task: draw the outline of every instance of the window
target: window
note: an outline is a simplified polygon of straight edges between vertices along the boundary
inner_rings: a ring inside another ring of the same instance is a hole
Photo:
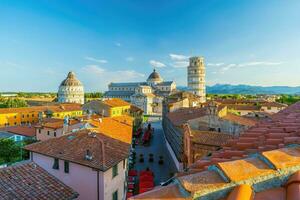
[[[59,159],[58,158],[54,158],[54,160],[53,169],[57,169],[58,171],[59,167]]]
[[[41,129],[38,129],[38,132],[41,133]]]
[[[118,190],[116,190],[112,195],[112,200],[118,200]]]
[[[47,131],[47,135],[49,136],[50,135],[50,131]]]
[[[126,159],[124,159],[123,162],[123,169],[125,169],[126,165]]]
[[[64,171],[65,173],[69,173],[69,162],[68,161],[64,161]]]
[[[16,116],[14,116],[14,119],[16,119]]]
[[[116,166],[113,166],[112,171],[112,178],[113,178],[118,175],[118,165],[114,165]]]
[[[24,118],[24,114],[22,114],[22,118]]]
[[[17,125],[16,121],[15,123],[14,121],[14,125]]]
[[[56,137],[56,132],[54,130],[54,137]]]
[[[29,114],[27,114],[27,117],[29,117]]]
[[[32,117],[34,117],[34,114],[32,114]]]

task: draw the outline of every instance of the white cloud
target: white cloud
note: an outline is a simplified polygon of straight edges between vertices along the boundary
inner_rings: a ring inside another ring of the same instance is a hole
[[[140,81],[144,80],[145,75],[136,71],[132,70],[112,70],[103,68],[97,65],[88,65],[81,68],[81,75],[85,81],[85,84],[89,86],[89,89],[94,91],[99,90],[103,91],[107,90],[107,87],[110,82],[125,82]]]
[[[128,57],[127,56],[126,61],[130,62],[134,61],[134,58],[132,57]]]
[[[95,62],[103,64],[107,63],[108,61],[104,59],[98,59],[91,57],[88,56],[84,57],[84,59]]]
[[[189,64],[189,62],[187,61],[177,61],[169,64],[171,65],[171,66],[175,68],[186,68]]]
[[[170,53],[169,55],[171,59],[171,60],[176,61],[188,61],[189,57],[184,55]]]
[[[207,63],[207,66],[218,66],[216,67],[224,65],[226,63]]]
[[[144,77],[145,75],[141,73],[137,72],[133,70],[119,70],[121,71],[117,71],[115,72],[118,77],[122,77],[123,76],[127,78],[125,79],[131,79],[140,77]]]
[[[149,61],[150,65],[152,65],[153,67],[160,68],[165,67],[167,66],[163,63],[158,61],[152,60]]]
[[[106,70],[102,68],[97,65],[87,65],[81,69],[84,69],[82,70],[88,73],[93,74],[102,75]]]
[[[256,66],[262,66],[260,67],[267,66],[275,66],[280,65],[283,63],[281,62],[277,62],[261,61],[254,61],[252,62],[248,62],[236,64],[235,63],[229,64],[225,66],[222,67],[220,71],[221,73],[225,73],[224,72],[229,70],[233,68],[240,68]]]
[[[121,45],[121,43],[117,42],[113,43],[116,45],[114,46],[120,47]]]

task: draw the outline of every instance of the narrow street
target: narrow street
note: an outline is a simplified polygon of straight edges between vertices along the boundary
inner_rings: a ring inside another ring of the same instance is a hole
[[[147,167],[154,172],[155,177],[154,178],[155,185],[157,185],[167,180],[171,177],[172,177],[175,172],[176,174],[176,168],[166,146],[162,128],[161,121],[157,121],[159,122],[152,122],[151,124],[154,129],[154,133],[153,135],[149,146],[144,146],[140,144],[136,146],[136,163],[134,169],[139,170],[137,171],[145,170]],[[149,162],[149,155],[151,152],[154,156],[154,160],[153,162]],[[144,161],[143,163],[139,162],[140,154],[144,154]],[[159,160],[159,156],[163,156],[163,159],[164,163],[160,165],[158,162]],[[144,125],[147,126],[147,124]]]

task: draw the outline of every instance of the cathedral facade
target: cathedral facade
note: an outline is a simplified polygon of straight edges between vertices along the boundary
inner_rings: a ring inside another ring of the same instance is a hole
[[[103,97],[108,98],[120,98],[126,101],[130,102],[143,110],[145,114],[162,114],[162,103],[163,99],[171,93],[176,90],[176,85],[174,81],[164,81],[161,77],[159,73],[154,69],[145,82],[139,82],[117,83],[110,83],[108,86],[108,90]]]

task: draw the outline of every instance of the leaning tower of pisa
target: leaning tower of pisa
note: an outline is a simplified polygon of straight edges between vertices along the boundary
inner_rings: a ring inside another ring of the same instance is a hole
[[[200,97],[200,101],[204,103],[206,100],[206,92],[205,75],[205,71],[204,58],[202,57],[191,57],[189,60],[189,65],[187,69],[187,73],[188,77],[187,76],[188,87],[190,90],[192,92]]]

